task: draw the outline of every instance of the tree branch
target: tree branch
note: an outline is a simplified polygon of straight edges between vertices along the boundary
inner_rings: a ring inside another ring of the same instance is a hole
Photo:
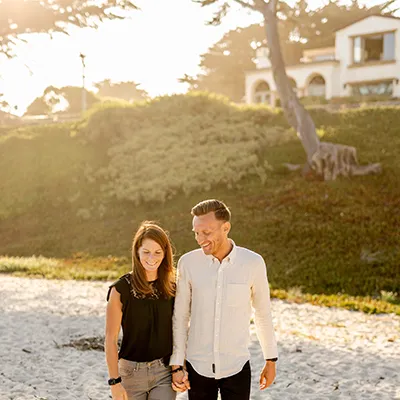
[[[245,8],[249,8],[253,10],[253,11],[262,12],[262,10],[257,7],[253,4],[248,3],[243,0],[233,0],[240,5]]]
[[[270,10],[273,14],[276,14],[277,8],[278,0],[270,0],[268,5]]]
[[[220,0],[191,0],[195,3],[197,3],[201,5],[201,7],[204,7],[215,3],[219,1]]]
[[[212,20],[207,22],[206,24],[215,26],[220,25],[222,18],[224,18],[227,14],[229,10],[230,6],[226,1],[225,3],[221,5],[220,9],[214,14]]]
[[[66,33],[68,26],[74,25],[78,27],[89,27],[96,28],[99,22],[110,20],[120,19],[129,17],[127,11],[139,9],[131,0],[84,0],[80,1],[72,0],[43,0],[39,1],[29,0],[22,1],[8,0],[0,0],[0,54],[4,54],[8,57],[15,56],[13,52],[15,45],[14,39],[21,40],[21,35],[33,33],[46,33],[51,34],[55,32],[59,32]]]
[[[397,2],[397,0],[389,0],[387,1],[382,4],[378,5],[379,9],[383,12],[386,9]]]

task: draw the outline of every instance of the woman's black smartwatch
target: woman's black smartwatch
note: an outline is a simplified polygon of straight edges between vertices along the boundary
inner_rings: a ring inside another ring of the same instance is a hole
[[[108,380],[108,384],[111,386],[111,385],[115,385],[121,382],[122,381],[121,377],[117,377],[119,378],[112,378]]]

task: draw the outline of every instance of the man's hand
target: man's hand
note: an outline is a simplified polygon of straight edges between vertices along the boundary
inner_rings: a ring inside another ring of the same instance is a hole
[[[119,384],[113,385],[111,387],[112,400],[128,400],[128,397],[126,391],[122,385],[120,384],[122,383],[117,383]]]
[[[183,370],[184,371],[179,371],[172,374],[172,387],[174,391],[179,392],[185,392],[186,390],[190,389],[190,383],[188,379],[188,375],[187,371]],[[174,365],[173,364],[172,369],[173,370],[179,367],[180,366]]]
[[[271,361],[266,361],[265,365],[260,375],[260,390],[264,390],[270,386],[273,382],[275,378],[276,374],[276,367],[275,362]]]

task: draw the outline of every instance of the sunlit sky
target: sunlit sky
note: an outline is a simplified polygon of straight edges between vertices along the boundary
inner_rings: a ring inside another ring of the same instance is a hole
[[[261,20],[259,16],[239,8],[230,13],[221,26],[215,27],[205,25],[205,21],[209,20],[213,12],[212,8],[208,7],[203,8],[189,0],[138,0],[136,3],[142,10],[132,12],[129,19],[105,22],[97,30],[72,28],[69,36],[57,33],[52,40],[48,35],[40,34],[29,35],[28,43],[20,43],[16,50],[17,56],[9,61],[0,55],[0,91],[11,106],[18,106],[18,114],[22,115],[27,106],[50,85],[58,87],[82,85],[82,65],[79,53],[86,54],[86,88],[91,89],[94,83],[107,79],[117,82],[124,81],[135,81],[152,96],[185,92],[187,88],[177,80],[185,74],[194,75],[199,72],[200,55],[220,39],[225,32],[238,26],[245,26]],[[321,6],[330,0],[310,0],[309,4],[313,8]],[[382,3],[383,0],[361,0],[360,3],[370,5]],[[292,4],[294,0],[287,0]]]

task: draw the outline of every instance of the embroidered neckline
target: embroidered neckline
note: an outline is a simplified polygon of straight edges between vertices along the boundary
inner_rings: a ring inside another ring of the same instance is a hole
[[[128,273],[125,277],[126,282],[128,283],[130,288],[130,292],[133,296],[134,298],[139,299],[153,299],[155,300],[160,299],[161,295],[157,287],[157,283],[158,281],[157,279],[153,281],[149,281],[149,285],[150,285],[153,291],[152,293],[146,295],[138,292],[132,287],[129,275]]]

